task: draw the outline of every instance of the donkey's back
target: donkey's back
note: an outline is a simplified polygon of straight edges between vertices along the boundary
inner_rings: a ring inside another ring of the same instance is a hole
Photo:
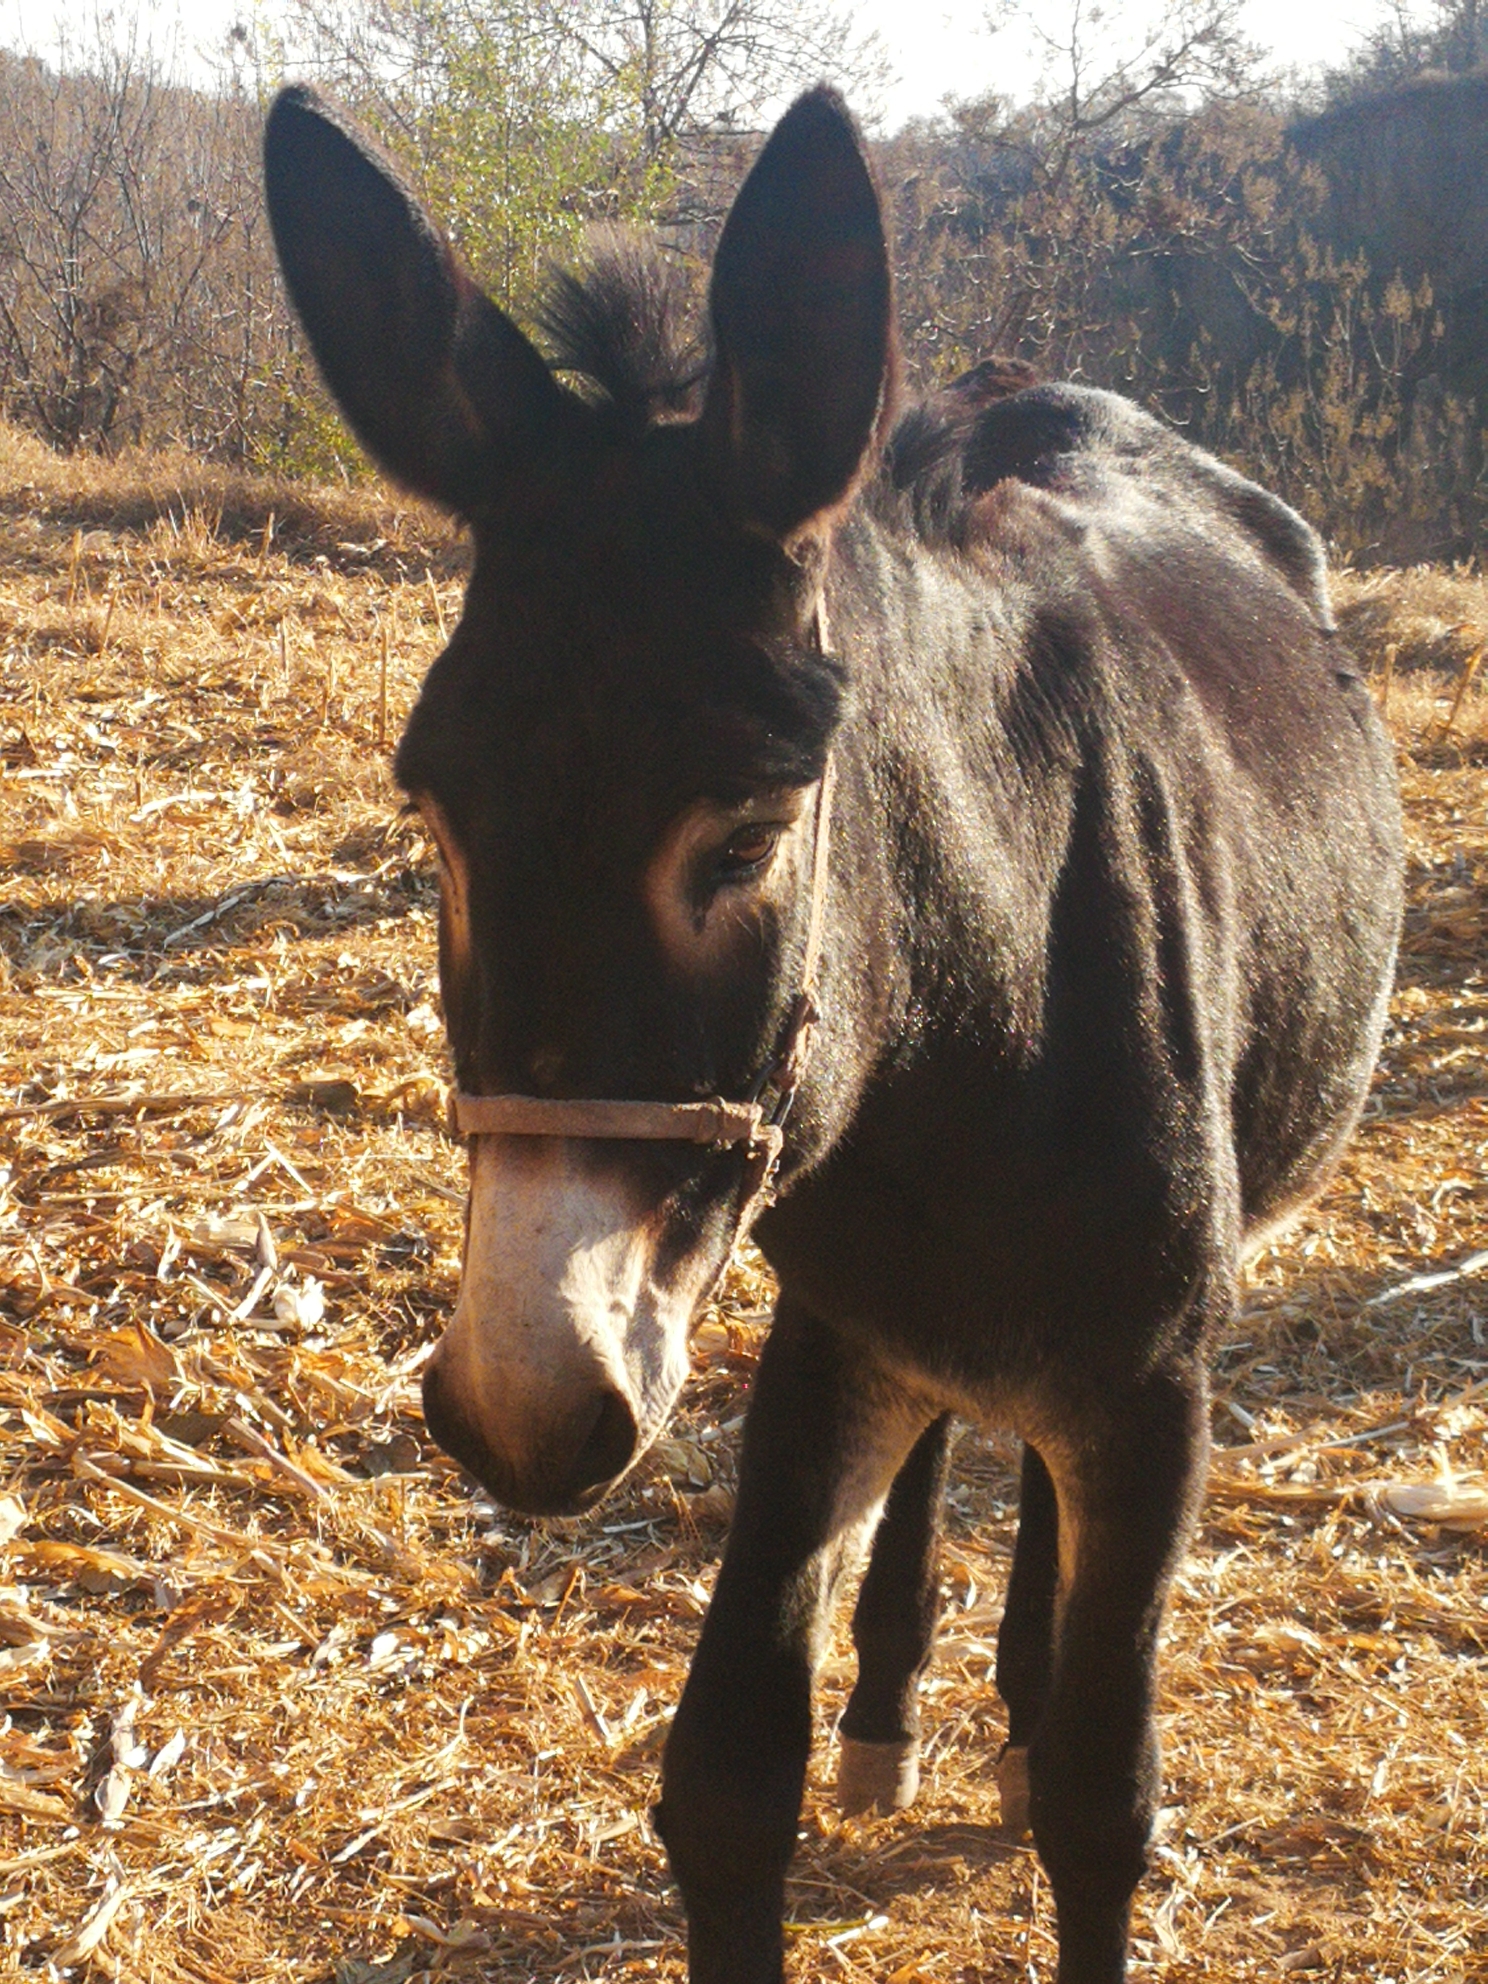
[[[1110,1171],[1097,1099],[1116,1082],[1138,1136],[1201,1103],[1203,1150],[1189,1121],[1168,1128],[1210,1175],[1233,1166],[1238,1232],[1250,1243],[1319,1184],[1362,1102],[1379,1040],[1400,910],[1401,833],[1392,755],[1371,699],[1334,626],[1320,540],[1290,507],[1114,394],[1058,384],[981,399],[957,386],[900,422],[859,532],[847,531],[843,611],[877,627],[879,669],[868,724],[897,843],[920,849],[899,871],[909,1003],[924,1073],[945,1057],[965,1121],[982,1072],[993,1144],[1012,1147],[1024,1176],[1080,1154]],[[890,1093],[917,1057],[896,1039]]]
[[[1362,1106],[1383,1025],[1401,908],[1402,841],[1393,753],[1356,665],[1336,635],[1321,540],[1291,507],[1117,396],[1065,387],[1024,394],[985,413],[966,452],[968,481],[993,490],[1011,471],[1026,488],[1045,490],[1086,543],[1076,562],[1113,635],[1113,702],[1151,782],[1132,808],[1153,868],[1181,855],[1194,895],[1184,922],[1194,947],[1164,965],[1170,981],[1191,972],[1236,1149],[1243,1233],[1249,1246],[1320,1183]]]

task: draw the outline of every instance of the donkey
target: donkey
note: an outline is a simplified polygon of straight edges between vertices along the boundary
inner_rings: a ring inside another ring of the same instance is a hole
[[[472,1174],[460,1299],[424,1381],[433,1435],[503,1502],[526,1512],[581,1512],[626,1472],[666,1420],[687,1369],[689,1327],[749,1224],[781,1287],[743,1434],[736,1513],[710,1611],[666,1747],[657,1821],[686,1904],[693,1984],[765,1984],[782,1976],[782,1900],[808,1760],[811,1687],[839,1574],[872,1539],[853,1624],[860,1672],[843,1720],[843,1803],[901,1805],[914,1793],[918,1682],[936,1622],[936,1531],[952,1416],[1015,1429],[1025,1443],[1021,1519],[996,1673],[1007,1708],[1006,1808],[1029,1823],[1057,1900],[1061,1984],[1117,1981],[1158,1792],[1154,1661],[1166,1590],[1204,1485],[1207,1341],[1233,1319],[1241,1254],[1320,1184],[1359,1112],[1382,1028],[1401,907],[1402,842],[1391,757],[1365,686],[1335,639],[1318,540],[1290,509],[1115,396],[989,370],[896,420],[892,280],[879,199],[849,114],[827,88],[802,96],[770,136],[727,218],[711,276],[709,361],[688,356],[660,265],[622,256],[560,286],[548,321],[555,366],[474,285],[389,164],[307,89],[281,95],[266,130],[268,202],[287,284],[326,379],[362,442],[390,474],[469,520],[475,557],[462,623],[428,675],[395,763],[439,850],[441,987]]]

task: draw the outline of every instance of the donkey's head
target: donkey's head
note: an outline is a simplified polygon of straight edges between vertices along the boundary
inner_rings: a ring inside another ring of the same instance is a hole
[[[801,98],[766,144],[726,224],[711,281],[712,363],[690,410],[641,279],[569,287],[560,313],[568,357],[591,373],[585,393],[568,390],[515,325],[472,284],[408,191],[361,137],[306,90],[289,90],[272,110],[265,142],[269,207],[288,285],[327,381],[361,440],[390,474],[469,519],[476,557],[462,623],[430,673],[397,756],[397,776],[422,809],[440,853],[440,979],[459,1089],[469,1094],[691,1102],[754,1094],[788,1037],[808,942],[818,798],[845,686],[818,638],[828,533],[870,457],[884,419],[891,369],[891,285],[878,201],[850,119],[828,91]],[[563,1134],[475,1134],[460,1301],[424,1380],[429,1427],[502,1501],[534,1512],[577,1511],[593,1502],[658,1432],[682,1383],[694,1317],[726,1260],[755,1171],[749,1148]]]

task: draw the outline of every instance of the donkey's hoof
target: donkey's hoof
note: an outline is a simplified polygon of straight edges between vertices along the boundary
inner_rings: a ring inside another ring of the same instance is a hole
[[[855,1739],[844,1735],[839,1737],[840,1751],[837,1780],[837,1804],[843,1816],[852,1816],[873,1810],[888,1812],[905,1809],[913,1802],[919,1787],[918,1743],[914,1740],[877,1742]]]
[[[995,1768],[1001,1803],[1001,1827],[1004,1833],[1015,1838],[1027,1837],[1031,1829],[1028,1748],[1007,1745]]]

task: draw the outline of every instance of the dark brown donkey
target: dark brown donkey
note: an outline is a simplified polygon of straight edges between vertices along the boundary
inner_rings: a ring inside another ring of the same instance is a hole
[[[1026,1443],[1021,1524],[997,1669],[1010,1720],[1003,1784],[1030,1823],[1057,1898],[1063,1984],[1117,1980],[1158,1789],[1154,1660],[1166,1589],[1204,1484],[1206,1342],[1232,1322],[1241,1252],[1319,1184],[1358,1113],[1381,1030],[1401,903],[1401,842],[1391,758],[1364,686],[1334,638],[1317,540],[1290,510],[1114,396],[986,372],[895,422],[891,278],[878,200],[849,116],[825,89],[800,99],[771,136],[727,220],[711,281],[711,361],[689,360],[658,267],[619,253],[558,290],[547,322],[559,372],[469,280],[397,177],[336,113],[300,89],[279,98],[266,136],[270,211],[290,290],[330,386],[365,445],[391,473],[469,519],[476,557],[462,624],[429,675],[396,761],[442,855],[441,977],[472,1175],[462,1292],[424,1388],[433,1434],[503,1501],[531,1512],[587,1509],[662,1427],[687,1369],[689,1329],[749,1219],[782,1287],[744,1433],[737,1512],[715,1595],[667,1747],[658,1822],[686,1901],[695,1984],[752,1984],[780,1976],[782,1899],[807,1764],[812,1678],[840,1570],[873,1539],[854,1622],[861,1672],[842,1723],[846,1803],[905,1803],[914,1790],[917,1686],[936,1618],[935,1542],[950,1415],[1015,1428]]]

